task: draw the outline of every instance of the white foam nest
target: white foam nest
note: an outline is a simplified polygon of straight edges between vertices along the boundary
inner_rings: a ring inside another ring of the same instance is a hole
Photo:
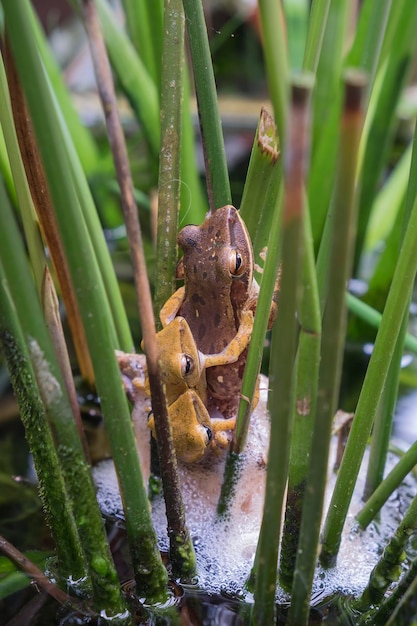
[[[267,397],[267,379],[262,377],[259,403],[252,416],[244,458],[234,497],[226,519],[218,520],[216,512],[224,470],[225,456],[217,457],[212,455],[202,462],[191,466],[179,463],[179,470],[187,522],[194,544],[197,558],[199,587],[209,593],[226,592],[236,594],[250,601],[251,597],[244,588],[253,564],[262,516],[269,438],[269,415],[266,407]],[[323,595],[327,596],[334,592],[357,595],[362,591],[387,539],[396,527],[409,501],[415,494],[415,483],[409,478],[384,507],[377,525],[372,523],[366,531],[360,531],[355,523],[354,516],[362,506],[361,498],[364,486],[364,472],[360,473],[345,528],[336,567],[328,570],[317,568],[313,590],[316,601]],[[104,515],[122,520],[124,516],[114,465],[110,459],[98,464],[93,470],[99,503]],[[161,495],[152,502],[152,515],[161,550],[168,550],[167,527],[164,502]],[[327,501],[330,497],[335,478],[333,468],[335,447],[331,449]],[[283,601],[288,599],[278,587],[276,600]],[[395,461],[391,456],[387,472]],[[367,455],[363,465],[366,469]]]

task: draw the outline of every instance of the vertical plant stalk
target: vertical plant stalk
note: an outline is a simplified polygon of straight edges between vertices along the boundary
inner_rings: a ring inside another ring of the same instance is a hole
[[[401,458],[397,464],[386,477],[368,499],[363,507],[356,517],[357,520],[362,529],[365,529],[378,513],[384,504],[392,494],[396,490],[407,475],[411,471],[417,463],[417,443],[416,441]]]
[[[392,581],[398,579],[401,571],[401,563],[403,559],[405,546],[410,538],[415,532],[417,521],[417,496],[415,496],[396,531],[384,549],[382,556],[372,570],[368,583],[361,595],[353,604],[356,610],[364,611],[368,608],[379,604]]]
[[[105,115],[108,134],[112,150],[120,191],[134,273],[138,308],[143,336],[157,438],[159,445],[159,455],[168,523],[168,530],[172,563],[177,575],[193,576],[195,572],[195,558],[188,530],[186,526],[171,430],[158,360],[159,356],[156,340],[155,324],[152,303],[137,207],[134,199],[133,186],[123,132],[118,114],[116,97],[110,68],[95,6],[93,0],[82,0],[81,6],[84,22],[90,45],[99,93]]]
[[[280,584],[290,591],[292,583],[295,566],[305,492],[306,488],[312,438],[315,418],[320,359],[321,335],[321,317],[313,245],[309,215],[306,210],[303,229],[304,261],[304,280],[302,300],[299,313],[300,331],[296,362],[296,379],[295,402],[293,408],[293,429],[291,441],[287,499],[280,560]]]
[[[161,560],[149,510],[149,505],[140,467],[127,400],[120,381],[120,373],[114,354],[112,327],[102,289],[101,279],[84,221],[79,218],[79,204],[57,110],[52,100],[48,82],[38,52],[30,18],[30,6],[27,0],[16,3],[9,0],[3,0],[3,7],[13,53],[29,109],[67,257],[73,282],[77,285],[76,293],[96,377],[97,389],[116,467],[126,514],[126,523],[139,592],[152,601],[165,597],[167,576]],[[61,462],[68,462],[68,483],[73,485],[78,508],[74,510],[79,516],[88,563],[97,581],[97,604],[106,609],[107,614],[118,614],[123,607],[116,573],[112,564],[92,481],[88,466],[73,457],[75,441],[73,447],[63,444]],[[46,343],[43,352],[48,352],[48,362],[53,363]],[[54,377],[59,378],[58,368],[54,368]],[[84,473],[82,479],[78,473],[81,469]]]
[[[254,246],[254,257],[257,262],[257,255],[264,246],[259,246],[255,250],[255,241],[258,231],[262,230],[262,238],[266,245],[270,231],[270,223],[272,219],[273,210],[265,211],[265,203],[268,197],[269,188],[277,176],[277,164],[279,156],[279,150],[277,130],[273,117],[262,107],[250,159],[240,207],[240,216],[244,221]],[[261,240],[261,232],[257,238]]]
[[[316,72],[324,36],[330,3],[331,0],[313,0],[311,4],[308,30],[304,53],[303,66],[304,71],[309,71],[315,74]]]
[[[59,303],[53,282],[48,268],[46,268],[42,288],[42,306],[45,318],[45,322],[52,340],[61,372],[66,391],[72,411],[74,419],[86,459],[90,461],[88,446],[83,427],[79,405],[70,362],[63,329],[59,312]]]
[[[255,230],[258,242],[269,241],[267,255],[257,302],[255,319],[243,378],[236,425],[231,446],[226,461],[225,470],[217,510],[218,516],[226,516],[232,501],[241,466],[241,456],[246,442],[255,391],[261,364],[263,348],[279,264],[279,252],[282,196],[280,192],[281,176],[281,163],[278,159],[278,149],[275,125],[271,116],[263,109],[253,149],[241,207],[242,217],[248,215],[253,236]],[[262,216],[255,217],[262,203]],[[255,249],[260,252],[259,245]]]
[[[364,74],[352,72],[345,76],[345,98],[342,122],[339,158],[333,203],[335,213],[333,227],[328,273],[328,298],[326,304],[323,323],[321,356],[316,415],[311,448],[309,469],[305,494],[295,570],[293,580],[289,623],[299,626],[307,623],[310,597],[315,567],[327,474],[328,456],[332,422],[337,406],[341,374],[346,323],[345,288],[351,270],[356,227],[357,209],[355,194],[357,154],[363,121],[362,99],[365,82]]]
[[[94,383],[94,374],[88,348],[84,329],[77,304],[68,266],[63,249],[51,201],[41,160],[34,136],[33,130],[11,52],[10,43],[6,38],[5,53],[5,66],[9,88],[13,116],[20,150],[33,203],[48,247],[61,289],[79,365],[83,377],[91,387]]]
[[[387,626],[394,626],[397,624],[407,624],[411,623],[415,617],[414,601],[417,591],[417,557],[412,562],[410,567],[401,580],[388,596],[381,602],[376,611],[366,612],[358,624],[369,624],[369,613],[371,613],[372,619],[375,624],[384,624]]]
[[[38,478],[40,498],[55,542],[59,566],[59,575],[65,580],[79,581],[85,578],[85,591],[91,590],[91,581],[89,580],[70,501],[67,495],[63,478],[43,404],[35,382],[35,377],[26,348],[25,343],[8,287],[7,280],[0,262],[0,345],[6,360],[13,389],[18,399],[22,421],[25,428],[26,437],[32,453]]]
[[[294,381],[294,366],[297,330],[296,314],[299,304],[302,280],[302,231],[304,200],[304,186],[309,150],[309,96],[312,84],[310,76],[302,75],[303,80],[293,86],[289,120],[288,139],[284,163],[283,247],[280,305],[276,322],[272,335],[269,407],[271,414],[271,434],[268,461],[264,509],[256,557],[253,618],[255,624],[273,624],[275,620],[275,600],[278,556],[282,510],[287,479]]]
[[[231,204],[232,200],[220,117],[218,107],[215,81],[203,9],[202,0],[183,0],[187,31],[189,40],[198,108],[206,170],[207,187],[210,210],[213,211],[227,204]]]
[[[54,434],[60,464],[66,483],[65,502],[76,503],[73,514],[86,558],[86,566],[91,575],[92,595],[97,610],[105,608],[108,612],[119,613],[123,606],[117,576],[111,557],[97,501],[89,467],[85,460],[70,404],[66,395],[61,373],[45,322],[16,222],[2,185],[0,185],[0,210],[2,226],[0,230],[0,254],[10,293],[16,308],[24,335],[30,347],[30,356],[47,418]],[[38,428],[31,423],[31,427]]]
[[[363,455],[371,429],[379,399],[383,389],[403,318],[407,310],[410,290],[414,280],[417,268],[417,259],[415,252],[417,241],[417,203],[415,199],[407,230],[399,256],[396,268],[372,354],[358,402],[354,419],[326,519],[323,532],[323,540],[322,559],[324,564],[334,563],[340,543],[342,531]]]
[[[176,243],[180,197],[183,84],[182,85],[184,58],[184,14],[181,0],[167,0],[165,3],[161,90],[161,147],[159,161],[157,242],[155,275],[154,314],[159,324],[159,311],[175,290],[175,279],[177,255],[177,247]]]
[[[388,372],[387,381],[382,395],[379,409],[374,424],[364,496],[365,501],[372,494],[382,480],[392,427],[392,423],[398,392],[399,380],[405,337],[408,325],[408,314],[409,306],[402,321],[400,331],[390,367]],[[400,251],[407,228],[410,215],[417,192],[417,133],[415,130],[414,135],[408,187],[405,202],[403,219],[399,250]],[[412,287],[409,293],[409,304],[412,297]]]
[[[31,197],[30,192],[23,165],[14,124],[3,59],[0,56],[0,124],[1,124],[14,183],[17,198],[21,213],[21,218],[38,293],[40,293],[46,261],[43,244]]]
[[[261,21],[264,53],[265,58],[269,92],[273,105],[275,122],[278,129],[278,135],[280,139],[281,148],[286,146],[285,132],[286,130],[286,118],[288,98],[288,62],[284,28],[285,24],[281,3],[274,0],[259,0],[258,4],[259,8]]]
[[[156,85],[160,85],[161,71],[161,67],[163,16],[163,0],[154,0],[151,2],[138,2],[135,0],[123,0],[123,5],[126,16],[126,23],[130,36],[130,38],[149,73]]]

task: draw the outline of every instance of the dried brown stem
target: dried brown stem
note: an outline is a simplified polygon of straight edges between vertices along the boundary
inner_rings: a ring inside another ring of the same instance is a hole
[[[21,155],[30,191],[34,205],[51,257],[57,278],[61,289],[80,369],[84,378],[91,387],[94,383],[94,374],[89,353],[84,329],[81,319],[69,270],[57,224],[41,159],[34,134],[31,121],[19,80],[9,42],[6,37],[5,48],[5,66],[10,95],[13,116]]]
[[[159,357],[156,340],[155,322],[137,207],[134,199],[133,186],[126,145],[118,113],[116,96],[109,62],[102,34],[95,4],[92,0],[82,0],[81,6],[85,26],[89,40],[98,89],[104,113],[118,181],[135,279],[136,294],[150,384],[152,406],[158,443],[159,456],[166,508],[171,549],[171,558],[175,561],[181,561],[180,551],[183,544],[188,538],[176,460],[166,402],[158,361]]]
[[[92,614],[86,610],[84,606],[76,599],[68,595],[48,579],[40,569],[22,553],[10,543],[2,536],[0,536],[0,550],[14,563],[34,581],[41,588],[59,603],[64,605],[68,605],[84,614]]]

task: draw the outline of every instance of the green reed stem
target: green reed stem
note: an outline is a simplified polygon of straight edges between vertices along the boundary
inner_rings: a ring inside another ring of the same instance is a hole
[[[158,87],[152,79],[141,58],[137,55],[136,51],[123,30],[118,24],[108,3],[104,0],[96,0],[97,9],[99,13],[105,40],[111,62],[121,86],[127,97],[137,117],[140,121],[151,152],[154,157],[158,157],[160,146],[160,132]]]
[[[170,423],[159,364],[159,353],[157,345],[152,303],[137,207],[134,199],[133,184],[122,127],[118,116],[116,96],[109,62],[107,57],[97,12],[93,0],[82,0],[82,14],[89,40],[100,98],[106,115],[106,121],[120,192],[135,280],[136,296],[143,335],[144,347],[152,399],[152,406],[155,422],[161,473],[166,509],[171,560],[175,575],[190,578],[195,575],[195,555],[186,523]],[[146,555],[148,562],[146,575],[153,574],[155,587],[152,593],[161,595],[163,591],[162,585],[166,580],[166,573],[156,552],[155,539],[155,532],[148,527],[149,536],[145,538],[152,551]],[[137,561],[136,580],[142,582],[143,574]],[[136,537],[129,536],[130,546],[137,548]],[[167,19],[172,19],[174,12],[166,11]],[[152,570],[148,569],[153,559]]]
[[[381,313],[356,297],[349,293],[346,293],[346,299],[348,308],[350,312],[356,315],[373,327],[379,328],[382,317]],[[404,341],[404,346],[413,353],[417,353],[417,338],[409,333],[406,333]]]
[[[262,28],[263,44],[265,59],[268,84],[269,91],[273,106],[275,122],[278,129],[278,136],[280,140],[281,150],[285,145],[286,119],[289,90],[289,78],[288,59],[284,29],[284,22],[281,5],[273,0],[259,0],[258,4],[259,8]]]
[[[29,17],[32,30],[34,34],[42,61],[48,76],[60,110],[68,128],[79,160],[80,160],[84,174],[88,176],[93,175],[98,169],[98,150],[91,132],[81,121],[74,106],[73,100],[63,77],[62,72],[50,48],[45,34],[40,24],[39,19],[32,5],[30,6]]]
[[[287,157],[284,161],[284,188],[282,267],[280,305],[276,322],[272,334],[272,344],[271,348],[269,409],[271,416],[271,430],[268,460],[264,509],[256,556],[253,617],[254,624],[274,624],[277,565],[280,538],[280,524],[287,478],[289,454],[289,441],[291,430],[292,406],[294,399],[294,367],[297,329],[296,314],[299,304],[302,281],[302,231],[304,200],[304,180],[308,156],[309,134],[309,98],[311,87],[310,77],[303,75],[303,82],[293,86],[288,135]]]
[[[395,533],[387,544],[381,557],[371,572],[368,584],[360,596],[354,603],[355,608],[363,611],[373,605],[378,605],[392,581],[397,580],[401,572],[401,564],[405,547],[410,537],[414,534],[417,523],[417,497],[414,497],[409,507]]]
[[[386,65],[380,69],[384,72],[379,91],[373,97],[377,97],[377,102],[374,106],[371,99],[369,110],[374,112],[369,128],[362,166],[363,170],[366,174],[363,179],[359,203],[359,215],[356,248],[356,264],[362,250],[371,209],[383,168],[386,164],[389,147],[392,143],[395,126],[397,106],[399,98],[411,67],[410,63],[417,45],[415,34],[417,26],[417,4],[407,2],[407,0],[401,0],[391,4],[389,19],[395,26],[389,51],[385,60]]]
[[[330,2],[316,75],[316,81],[313,96],[313,104],[314,116],[313,120],[311,169],[308,185],[309,206],[312,223],[312,229],[316,250],[321,239],[322,232],[332,195],[333,183],[336,173],[339,133],[339,120],[343,103],[341,75],[343,64],[343,58],[348,22],[349,2],[345,0]]]
[[[395,347],[403,318],[408,307],[409,291],[414,281],[417,265],[415,250],[417,243],[417,203],[414,199],[413,208],[393,279],[370,361],[356,410],[354,419],[330,505],[323,532],[323,547],[322,558],[324,563],[333,563],[340,543],[342,530],[367,441]]]
[[[3,4],[16,63],[28,103],[61,233],[73,281],[76,285],[76,293],[96,377],[97,390],[100,397],[102,409],[125,507],[127,528],[139,592],[152,599],[165,597],[166,574],[157,549],[156,540],[149,513],[147,496],[141,473],[127,401],[120,382],[120,373],[114,354],[114,346],[108,313],[100,288],[101,280],[88,238],[84,221],[78,219],[77,212],[67,208],[77,207],[78,203],[58,119],[50,98],[49,90],[28,19],[27,0],[17,3],[7,0]]]
[[[240,214],[245,223],[252,241],[254,245],[257,236],[259,241],[262,230],[262,238],[266,245],[269,235],[273,212],[270,208],[265,211],[265,204],[269,195],[269,189],[277,175],[277,169],[276,164],[279,157],[279,149],[276,125],[272,117],[266,110],[262,108],[252,150],[244,187],[240,209]],[[255,263],[259,260],[257,256],[263,247],[258,245],[257,249],[254,248]],[[276,202],[276,193],[273,201]]]
[[[103,284],[105,298],[109,313],[108,318],[111,325],[116,348],[129,352],[133,350],[133,341],[115,270],[112,262],[91,191],[80,161],[78,157],[68,128],[61,111],[55,107],[56,113],[62,137],[67,153],[73,181],[80,207],[79,220],[84,219],[88,234],[99,268]]]
[[[365,500],[370,496],[382,480],[384,472],[386,459],[392,427],[392,421],[397,400],[402,357],[404,348],[404,342],[408,324],[408,307],[403,319],[398,338],[388,372],[387,379],[381,398],[378,411],[377,411],[373,428],[366,482],[363,496]],[[412,156],[410,168],[409,184],[406,196],[402,231],[400,241],[400,249],[404,238],[417,189],[417,132],[414,136]],[[410,305],[412,295],[410,288],[409,299]]]
[[[372,613],[372,619],[375,624],[385,624],[385,626],[395,626],[401,624],[408,624],[412,623],[415,616],[414,599],[417,593],[417,558],[412,561],[410,568],[392,591],[389,596],[384,599],[376,611]],[[369,615],[365,613],[365,619]]]
[[[27,439],[34,459],[39,485],[39,492],[48,523],[55,541],[59,566],[59,574],[63,582],[72,578],[75,582],[85,578],[85,591],[91,590],[91,582],[87,575],[86,567],[74,518],[71,503],[68,498],[61,470],[43,404],[35,382],[35,377],[11,296],[2,264],[0,262],[0,344],[7,363],[14,391],[17,396]]]
[[[306,488],[311,445],[316,409],[316,398],[319,372],[321,337],[321,313],[319,303],[313,243],[308,212],[305,216],[303,232],[304,258],[304,279],[303,292],[299,315],[300,331],[296,361],[296,382],[295,401],[293,409],[293,429],[291,442],[287,502],[283,532],[280,562],[280,582],[284,588],[291,588],[297,554],[297,546],[300,533],[302,510]]]
[[[163,33],[163,0],[154,0],[151,2],[138,2],[135,0],[123,0],[123,5],[126,17],[126,24],[130,38],[151,77],[156,85],[159,85],[161,80],[161,61]]]
[[[2,187],[0,187],[1,213],[0,246],[2,262],[9,286],[8,288],[15,304],[26,340],[30,348],[30,355],[47,416],[55,436],[59,461],[65,478],[67,491],[61,505],[68,500],[73,505],[73,512],[93,589],[92,593],[97,610],[107,607],[114,613],[118,613],[122,607],[118,580],[110,554],[101,516],[95,496],[95,490],[74,420],[71,406],[67,398],[61,373],[51,341],[44,322],[39,299],[37,295],[24,249],[14,217]],[[36,436],[28,432],[28,438]]]
[[[161,145],[159,163],[158,194],[158,214],[155,276],[154,315],[159,324],[159,311],[175,290],[175,283],[177,256],[177,248],[176,244],[180,198],[182,122],[184,45],[184,15],[181,0],[167,0],[165,4],[164,25],[164,33],[162,54],[161,107]]]
[[[315,74],[316,73],[321,51],[330,4],[331,0],[314,0],[311,4],[309,22],[304,54],[303,67],[303,71],[309,71]]]
[[[365,529],[375,517],[384,504],[399,486],[409,472],[411,472],[417,463],[417,441],[409,449],[401,458],[396,465],[370,496],[359,513],[357,514],[356,518],[361,528]]]
[[[232,202],[221,123],[218,107],[215,81],[203,9],[202,0],[183,0],[195,85],[206,169],[206,178],[210,209],[212,211]]]
[[[329,295],[324,313],[317,407],[311,449],[309,470],[305,495],[296,564],[293,580],[289,623],[299,626],[307,623],[310,597],[315,567],[327,474],[328,454],[330,443],[332,421],[337,405],[340,383],[346,323],[345,296],[345,285],[351,270],[356,219],[355,188],[357,154],[363,118],[361,105],[364,83],[364,75],[352,73],[345,77],[345,101],[342,119],[340,150],[334,199],[334,217],[328,273]]]
[[[223,516],[227,514],[231,502],[241,466],[241,456],[246,442],[256,385],[260,369],[265,338],[270,310],[280,259],[280,236],[282,209],[282,184],[277,194],[275,190],[275,185],[271,185],[265,204],[275,208],[272,214],[272,220],[267,254],[257,303],[255,319],[243,378],[235,430],[230,450],[227,457],[223,481],[217,509],[218,516]],[[283,181],[280,172],[280,166],[276,174],[277,181]],[[270,197],[272,191],[274,198]]]

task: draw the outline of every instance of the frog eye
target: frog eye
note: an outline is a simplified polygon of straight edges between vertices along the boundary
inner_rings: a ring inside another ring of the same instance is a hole
[[[188,376],[193,373],[194,369],[194,360],[189,355],[185,354],[184,353],[181,357],[181,374],[184,378]]]
[[[209,442],[210,443],[213,437],[213,435],[212,430],[208,427],[204,425],[203,426],[204,430],[205,429],[208,441],[207,446]]]
[[[235,250],[231,250],[229,257],[229,271],[232,276],[240,276],[244,271],[244,265],[242,257],[240,253]]]

